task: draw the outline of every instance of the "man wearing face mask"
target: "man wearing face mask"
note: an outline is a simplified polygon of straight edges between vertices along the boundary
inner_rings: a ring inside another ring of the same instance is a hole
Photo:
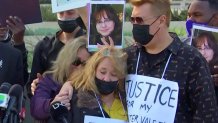
[[[196,122],[199,123],[203,122],[210,123],[218,123],[217,105],[215,97],[214,87],[206,61],[200,53],[194,48],[183,43],[179,39],[176,34],[170,33],[168,31],[170,20],[170,0],[130,0],[133,6],[133,9],[131,17],[131,22],[133,25],[133,36],[137,44],[126,49],[128,53],[128,58],[127,62],[128,66],[128,74],[141,75],[145,77],[151,77],[155,80],[158,79],[166,81],[167,80],[177,84],[179,89],[178,97],[178,101],[176,111],[173,115],[175,115],[174,122],[178,123],[182,122],[187,123],[192,123]],[[161,112],[164,114],[168,114],[167,110],[166,112]]]
[[[4,25],[4,26],[0,24],[0,34],[1,36],[5,36],[1,42],[5,43],[5,44],[13,46],[14,48],[20,50],[22,54],[23,64],[23,68],[22,73],[23,71],[23,77],[24,81],[22,82],[22,86],[24,86],[27,81],[27,80],[29,76],[28,70],[27,57],[28,52],[25,46],[24,39],[25,26],[24,25],[22,21],[19,17],[15,16],[9,16],[7,20],[6,21],[7,25]],[[6,31],[8,32],[5,32]]]
[[[188,9],[188,18],[186,23],[186,27],[188,34],[188,38],[185,39],[184,42],[190,42],[191,32],[193,24],[207,25],[210,26],[214,27],[218,27],[218,1],[216,0],[195,0],[193,1],[192,1]],[[215,85],[215,89],[217,101],[218,103],[218,64],[214,64],[210,63],[209,64],[211,75],[213,79]],[[216,55],[215,57],[217,57]]]
[[[191,32],[193,24],[206,25],[216,27],[218,27],[218,1],[216,0],[193,0],[189,6],[188,9],[188,17],[186,23],[186,28],[188,37],[190,37],[191,36]]]
[[[69,10],[57,13],[58,24],[61,29],[61,30],[56,33],[56,35],[51,38],[46,37],[36,45],[34,52],[33,59],[32,67],[31,72],[28,83],[27,83],[26,87],[28,92],[28,96],[31,97],[31,86],[30,86],[32,82],[34,83],[38,83],[38,81],[41,77],[41,74],[43,74],[43,72],[49,69],[52,65],[52,61],[56,61],[55,60],[59,52],[64,45],[68,43],[68,41],[72,40],[74,38],[81,36],[85,34],[84,30],[81,28],[85,28],[84,24],[82,23],[81,23],[81,19],[76,9],[71,9],[73,10]],[[82,25],[77,24],[79,23],[82,24]]]
[[[21,52],[13,47],[13,46],[5,42],[10,39],[10,36],[9,31],[7,27],[1,27],[0,30],[0,84],[4,83],[2,82],[7,82],[13,85],[14,84],[18,84],[22,85],[24,84],[23,71],[23,61]]]

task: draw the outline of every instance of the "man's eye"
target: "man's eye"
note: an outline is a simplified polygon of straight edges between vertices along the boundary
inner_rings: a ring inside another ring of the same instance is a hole
[[[202,15],[198,13],[196,14],[195,14],[192,16],[198,17]]]

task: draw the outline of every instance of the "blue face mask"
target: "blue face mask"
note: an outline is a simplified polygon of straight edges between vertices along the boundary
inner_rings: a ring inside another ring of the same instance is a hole
[[[187,35],[189,38],[192,34],[192,32],[193,24],[204,25],[208,25],[208,23],[202,23],[196,22],[190,19],[189,18],[186,22],[186,27]]]
[[[186,30],[188,35],[186,36],[190,37],[192,35],[192,31],[193,25],[194,24],[205,26],[209,24],[213,18],[214,17],[214,13],[211,18],[210,17],[209,21],[204,23],[200,22],[196,22],[190,19],[189,18],[186,22]]]

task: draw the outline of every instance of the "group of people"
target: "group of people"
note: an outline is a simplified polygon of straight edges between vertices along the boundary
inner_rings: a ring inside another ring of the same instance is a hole
[[[112,36],[112,30],[107,29],[108,34],[101,34],[100,37],[95,37],[91,40],[99,42],[101,38],[101,45],[105,45],[105,47],[100,47],[99,51],[95,52],[91,52],[86,48],[87,42],[86,32],[83,23],[79,23],[81,13],[76,9],[61,12],[57,13],[58,23],[61,29],[53,38],[46,37],[36,45],[34,52],[32,68],[29,79],[26,85],[31,101],[31,115],[37,120],[42,123],[55,122],[51,117],[49,110],[50,105],[55,102],[62,102],[69,110],[68,122],[83,123],[86,116],[96,116],[105,118],[118,119],[128,122],[128,110],[126,102],[125,82],[124,80],[127,75],[132,74],[151,77],[155,79],[164,79],[177,83],[179,88],[177,110],[176,110],[174,122],[178,123],[182,122],[189,123],[199,122],[214,123],[218,122],[218,110],[215,92],[217,73],[212,70],[217,68],[216,61],[213,57],[217,54],[216,44],[209,41],[214,39],[206,36],[209,34],[204,34],[194,41],[194,45],[197,49],[182,42],[175,33],[169,33],[168,30],[170,22],[170,0],[128,0],[133,7],[131,18],[133,37],[136,43],[124,49],[117,49],[112,46],[120,39]],[[218,27],[218,2],[215,0],[193,0],[190,5],[188,11],[188,18],[195,23],[206,23],[211,26]],[[27,50],[16,51],[12,46],[16,48],[16,42],[25,49],[23,38],[16,39],[16,30],[11,26],[23,22],[18,18],[12,18],[13,23],[8,23],[8,28],[1,28],[1,45],[7,46],[7,50],[2,52],[9,52],[8,49],[12,49],[17,52],[17,57],[13,61],[19,60],[20,68],[25,72]],[[114,16],[112,16],[105,6],[92,16],[95,17],[93,23],[96,27],[96,31],[100,33],[98,27],[107,27],[106,24],[111,24],[111,29],[116,30],[117,26],[120,22],[113,20]],[[213,50],[213,56],[207,57],[204,55],[203,50]],[[18,76],[24,79],[15,82],[20,83],[25,82],[25,73]],[[2,65],[0,64],[1,73],[5,63],[2,59]],[[20,28],[21,32],[20,37],[23,37],[25,31]],[[9,45],[5,42],[11,42],[13,38],[14,43]],[[110,42],[107,42],[105,38],[109,36]]]

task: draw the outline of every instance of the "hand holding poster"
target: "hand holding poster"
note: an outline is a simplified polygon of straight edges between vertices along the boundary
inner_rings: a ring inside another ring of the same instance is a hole
[[[127,103],[129,123],[173,123],[174,121],[175,116],[177,107],[178,97],[178,90],[179,92],[178,83],[176,82],[169,81],[167,80],[161,79],[139,75],[128,75],[126,78]]]

